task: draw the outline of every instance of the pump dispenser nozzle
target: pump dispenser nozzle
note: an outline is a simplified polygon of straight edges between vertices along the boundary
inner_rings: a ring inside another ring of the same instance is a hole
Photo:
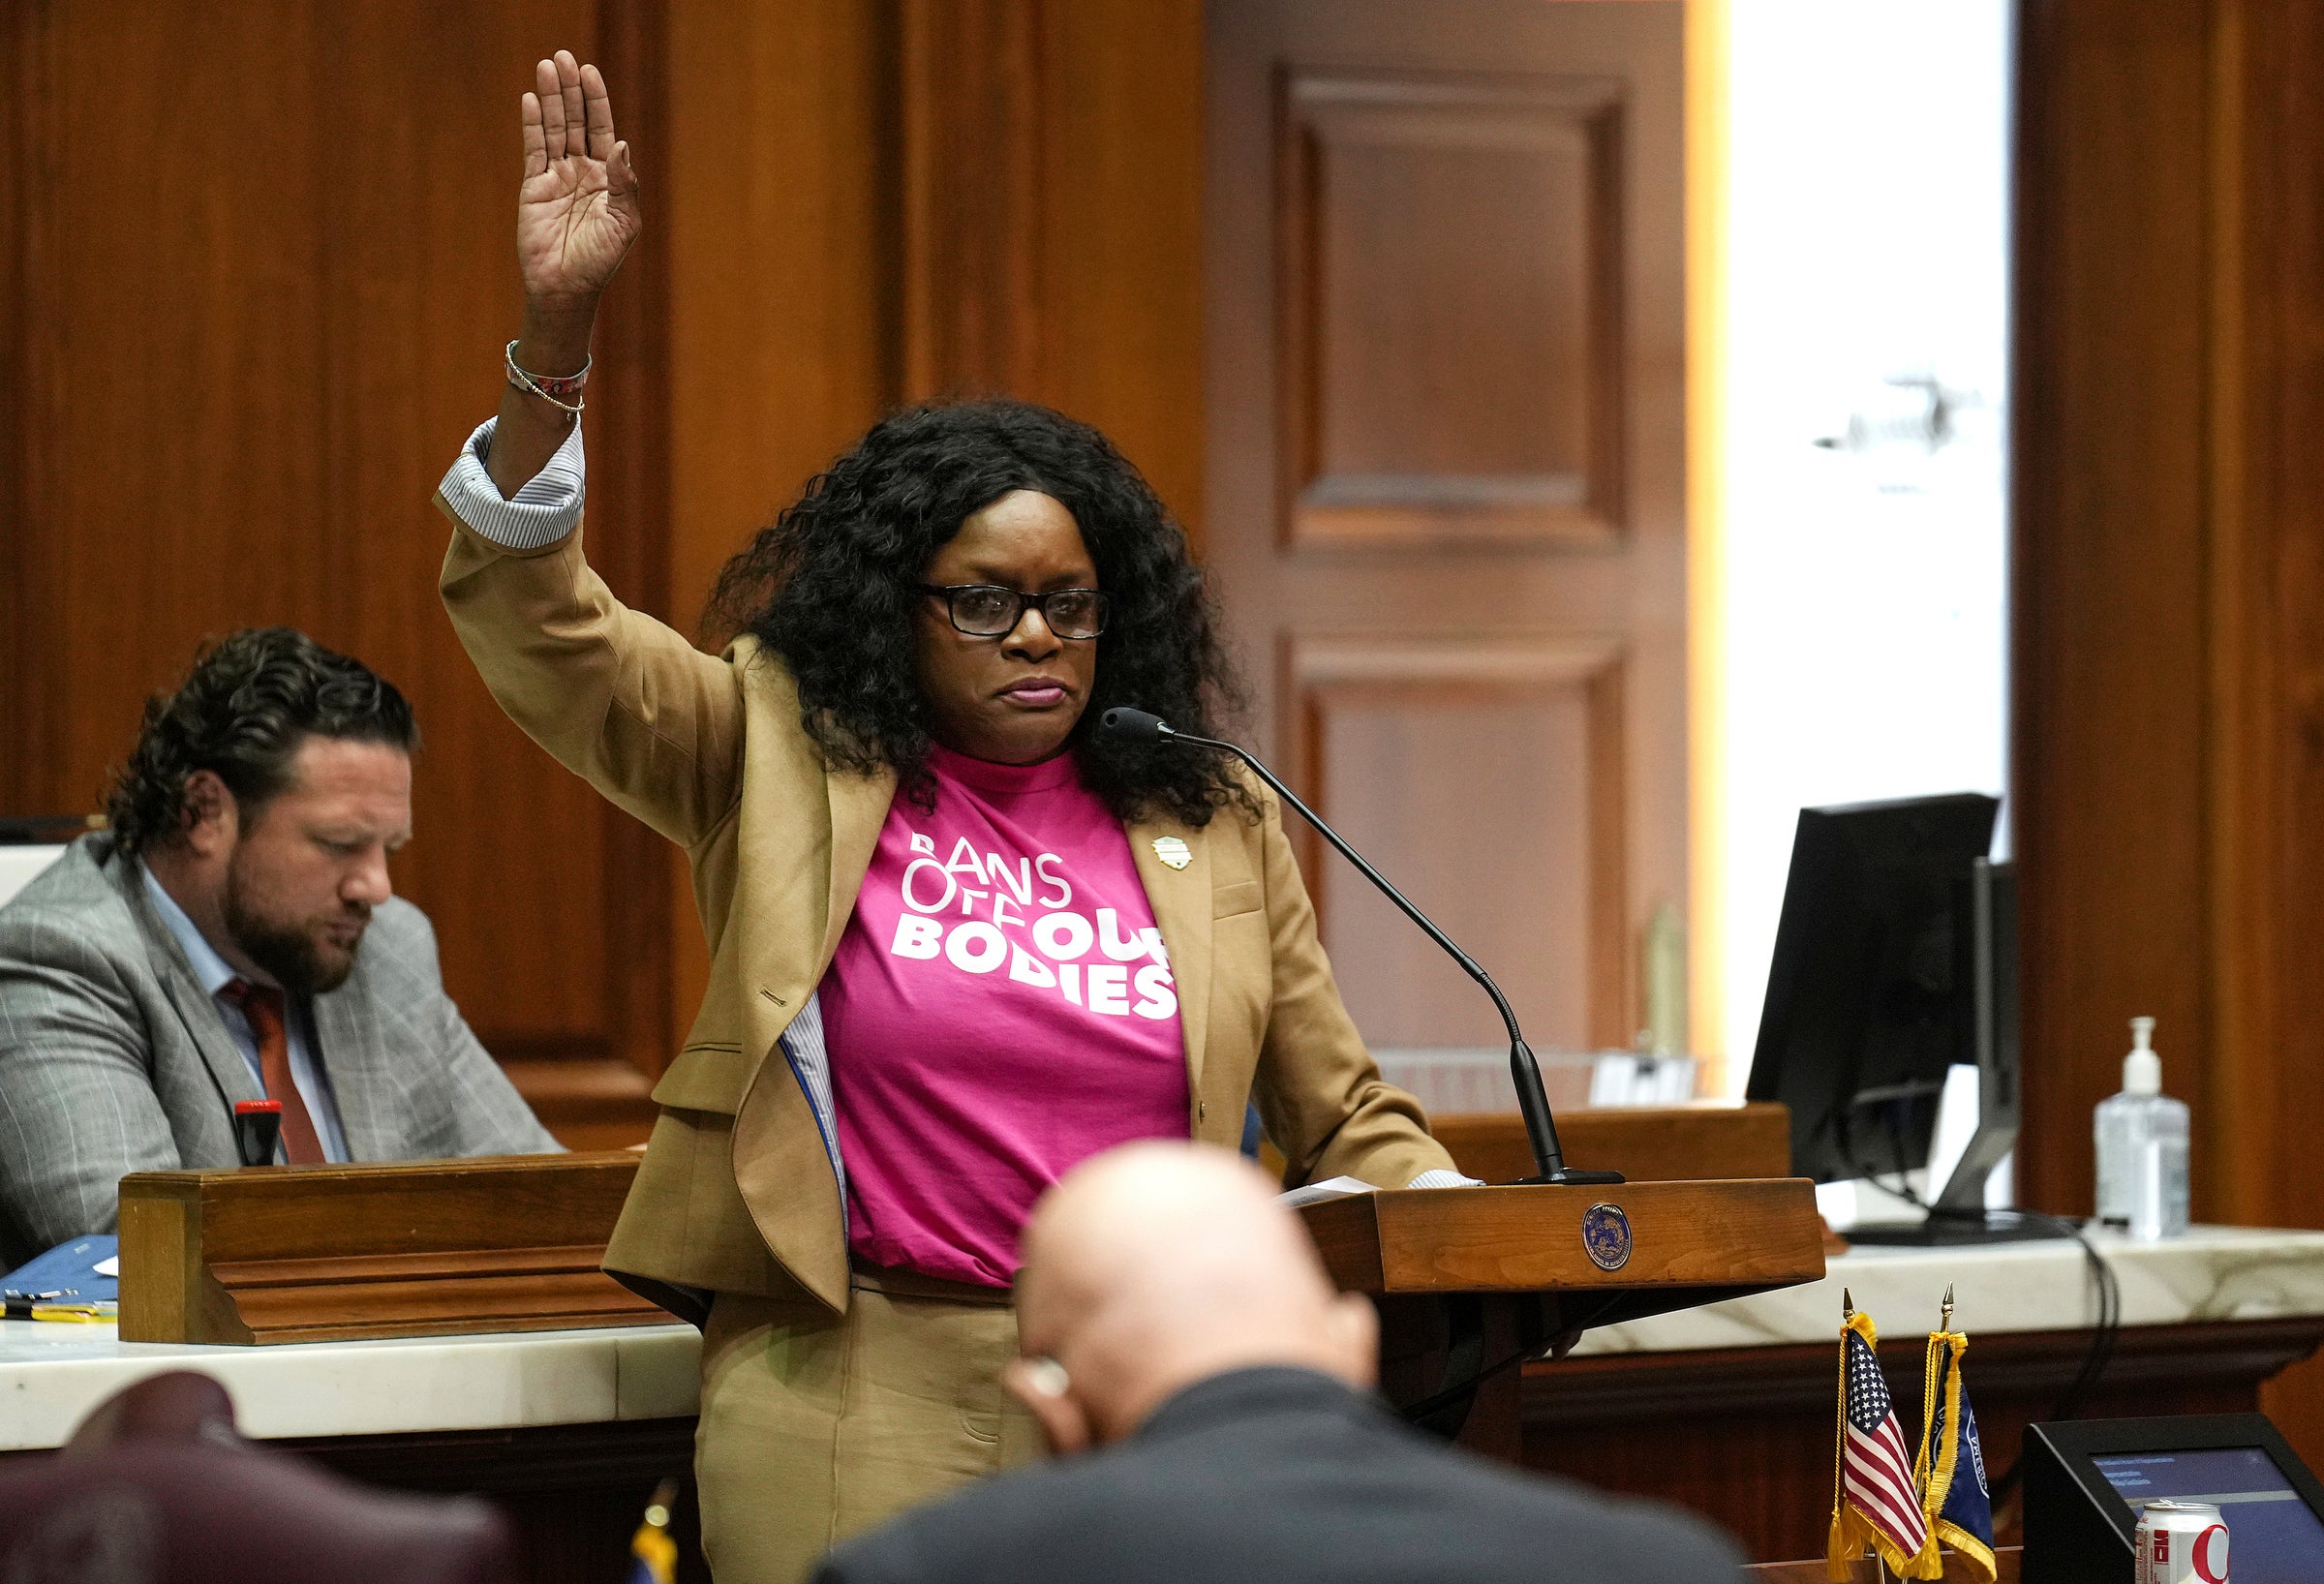
[[[2134,1048],[2125,1056],[2123,1081],[2124,1091],[2128,1094],[2149,1096],[2160,1093],[2160,1058],[2150,1047],[2156,1020],[2153,1017],[2137,1017],[2130,1020]]]

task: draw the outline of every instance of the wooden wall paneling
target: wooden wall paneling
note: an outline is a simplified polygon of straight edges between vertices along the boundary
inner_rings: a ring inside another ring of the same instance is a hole
[[[719,567],[899,397],[895,289],[894,24],[881,0],[807,0],[776,10],[679,0],[667,7],[668,102],[664,187],[646,196],[649,231],[665,249],[670,371],[666,516],[671,613],[680,630],[696,630]],[[668,1047],[675,1051],[697,1013],[708,976],[708,952],[683,853],[661,844],[671,882],[663,929],[672,949]],[[725,637],[702,626],[706,642]]]
[[[593,355],[604,361],[589,404],[600,415],[592,431],[593,562],[632,605],[684,625],[688,615],[672,605],[669,237],[665,229],[648,228],[612,287]],[[643,1101],[647,1075],[658,1075],[678,1046],[668,1035],[678,1016],[672,991],[676,932],[665,925],[685,888],[661,839],[601,800],[596,813],[605,831],[602,911],[611,951],[606,982],[610,1022],[620,1033],[619,1066],[602,1062],[593,1083],[583,1085],[601,1112],[605,1098],[621,1098],[624,1128],[651,1118]],[[614,105],[643,188],[657,203],[669,188],[671,145],[666,7],[599,0],[596,17],[600,70],[624,87]],[[575,1115],[561,1135],[577,1147],[616,1143],[615,1138],[583,1139]],[[581,1097],[566,1098],[568,1114]]]
[[[51,384],[39,376],[54,360],[44,343],[54,327],[33,313],[32,285],[46,273],[38,261],[52,241],[37,193],[49,184],[55,142],[46,125],[49,33],[33,8],[20,6],[0,11],[0,411],[14,416],[0,426],[0,675],[8,680],[0,688],[0,808],[29,812],[47,799],[49,782],[44,767],[55,759],[52,672],[58,649],[52,628],[54,605],[41,594],[56,581],[50,560],[61,548],[56,535],[28,531],[39,515],[37,448],[49,424],[43,411]]]
[[[22,710],[19,786],[35,810],[92,808],[107,768],[125,752],[144,693],[186,660],[203,633],[313,609],[328,554],[317,522],[324,483],[318,292],[311,266],[321,182],[303,134],[318,107],[305,75],[281,71],[314,46],[305,16],[165,5],[139,14],[60,7],[10,8],[24,99],[16,113],[39,142],[18,160],[21,228],[14,231],[25,361],[23,519],[10,525],[27,580],[20,597],[43,613],[25,638],[40,648],[26,678],[39,695]],[[163,135],[201,105],[204,137]],[[265,435],[264,464],[245,440]]]
[[[2300,4],[2224,5],[2214,26],[2216,258],[2213,451],[2213,795],[2217,1035],[2210,1116],[2199,1118],[2215,1201],[2235,1217],[2324,1225],[2324,1183],[2309,1140],[2324,1109],[2324,845],[2316,814],[2324,806],[2324,465],[2313,439],[2324,420],[2324,18]]]
[[[1625,649],[1618,637],[1550,633],[1480,636],[1377,632],[1294,635],[1285,641],[1280,692],[1300,722],[1289,770],[1294,785],[1492,972],[1535,1043],[1546,1049],[1624,1048],[1636,1026],[1629,909]],[[1469,981],[1366,884],[1323,855],[1319,838],[1300,832],[1310,887],[1351,1010],[1369,1040],[1378,1046],[1495,1045],[1505,1038],[1493,1011]]]
[[[2118,1085],[2122,1019],[2155,1012],[2167,1086],[2195,1107],[2194,1206],[2200,1218],[2280,1225],[2319,1225],[2324,1178],[2310,1139],[2324,1091],[2324,869],[2314,814],[2324,783],[2324,472],[2313,440],[2324,406],[2324,20],[2293,0],[2029,1],[2021,8],[2016,439],[2016,766],[2028,1071],[2021,1181],[2034,1203],[2069,1211],[2090,1205],[2090,1106]],[[2324,1459],[2324,1366],[2309,1360],[2269,1383],[2264,1401],[2304,1455]]]
[[[1283,536],[1292,547],[1519,541],[1602,547],[1617,540],[1622,515],[1622,83],[1610,78],[1333,71],[1287,67],[1278,80],[1277,252]]]
[[[1259,730],[1383,862],[1505,983],[1533,982],[1516,999],[1539,1044],[1627,1045],[1637,1026],[1631,983],[1643,922],[1686,892],[1680,10],[1676,6],[1459,1],[1421,10],[1388,3],[1238,0],[1209,7],[1207,352],[1208,549],[1236,637],[1275,663],[1254,679]],[[1488,1009],[1441,963],[1405,961],[1410,927],[1327,862],[1308,870],[1359,1024],[1383,1044],[1462,1045],[1499,1037]],[[1604,672],[1544,686],[1382,673],[1307,697],[1298,656],[1318,638],[1388,664],[1575,643],[1612,645]],[[1435,987],[1388,1006],[1387,985]]]
[[[900,36],[902,180],[901,206],[903,389],[909,398],[1011,394],[1030,397],[1044,383],[1042,147],[1043,26],[1038,0],[902,0]]]
[[[2022,1196],[2045,1209],[2088,1212],[2093,1196],[2092,1107],[2118,1087],[2129,1016],[2156,1015],[2168,1086],[2202,1106],[2214,1003],[2209,987],[2205,662],[2206,8],[2202,0],[2068,5],[2033,0],[2021,11],[2013,472],[2017,543],[2012,580],[2014,840],[2021,875],[2026,1133],[2017,1163]],[[2211,1161],[2198,1158],[2198,1213],[2212,1213]]]
[[[899,18],[901,391],[906,399],[1004,394],[1041,402],[1098,426],[1142,469],[1178,517],[1198,528],[1201,486],[1201,7],[1190,0],[905,0]]]
[[[339,169],[332,131],[353,119],[384,149],[404,150],[364,180],[327,182],[315,259],[328,311],[321,344],[330,477],[326,527],[337,558],[327,595],[347,608],[344,646],[393,678],[412,697],[426,739],[415,775],[415,838],[402,863],[401,887],[437,922],[447,987],[489,1050],[505,1060],[655,1059],[624,1021],[626,902],[612,885],[620,819],[593,792],[526,741],[491,699],[450,632],[433,587],[447,530],[428,498],[455,447],[499,400],[498,349],[517,324],[520,297],[507,248],[513,187],[520,171],[514,108],[535,59],[563,41],[589,59],[599,54],[593,8],[574,0],[529,0],[450,31],[413,13],[321,7],[314,56],[297,64],[332,85],[309,137],[328,169]],[[639,561],[617,515],[592,540],[619,591],[636,599]],[[620,414],[596,427],[618,460]],[[325,63],[365,62],[342,80]],[[527,908],[523,928],[510,928],[511,904]]]
[[[908,386],[1010,385],[1106,426],[1186,516],[1200,481],[1200,9],[1194,5],[991,3],[978,9],[819,0],[768,15],[701,3],[546,0],[410,17],[283,3],[230,14],[9,7],[4,26],[11,145],[0,193],[8,227],[0,366],[20,403],[0,466],[6,589],[11,686],[0,708],[0,793],[10,813],[91,807],[147,693],[179,672],[201,636],[262,621],[291,622],[381,667],[412,695],[427,739],[415,790],[419,838],[398,864],[398,883],[437,920],[448,986],[489,1046],[593,1142],[643,1116],[638,1097],[697,1007],[707,967],[682,856],[665,850],[523,741],[485,695],[435,605],[443,527],[425,503],[453,447],[498,395],[497,349],[518,317],[505,228],[516,157],[511,109],[537,55],[562,44],[603,64],[645,177],[650,230],[607,303],[591,417],[593,558],[626,600],[691,629],[718,566]],[[140,133],[184,124],[199,104],[201,138]]]
[[[649,229],[665,237],[671,363],[670,471],[671,598],[684,625],[700,613],[719,566],[899,396],[896,313],[893,30],[878,0],[814,0],[775,14],[705,3],[672,4],[667,28],[669,112],[666,191],[649,195]]]
[[[1042,6],[1040,302],[1043,358],[1040,399],[1101,428],[1145,474],[1201,549],[1204,542],[1203,231],[1204,20],[1200,0],[1047,0]]]
[[[2324,17],[2299,3],[2220,4],[2212,32],[2214,295],[2212,655],[2216,1059],[2197,1143],[2211,1158],[2212,1203],[2233,1219],[2324,1226],[2324,1178],[2311,1141],[2324,1105],[2324,848],[2316,814],[2324,806],[2324,471],[2314,442],[2324,411]],[[2262,1401],[2309,1462],[2324,1460],[2324,1361],[2309,1359],[2269,1382]]]
[[[658,1063],[666,1019],[656,1000],[657,927],[626,952],[653,881],[635,872],[636,843],[594,794],[526,743],[486,695],[442,616],[433,588],[446,532],[427,498],[460,440],[498,399],[498,345],[517,320],[506,228],[518,159],[513,106],[538,53],[560,42],[596,53],[595,9],[576,0],[527,0],[460,20],[283,3],[258,9],[11,7],[7,22],[12,123],[7,366],[13,390],[7,598],[35,616],[9,627],[15,654],[0,745],[9,812],[90,808],[131,741],[143,696],[175,681],[203,638],[264,622],[292,624],[378,667],[412,697],[425,740],[415,775],[416,841],[396,864],[398,885],[435,919],[447,986],[488,1047],[504,1058],[595,1058],[587,1085],[601,1104],[630,1062]],[[596,436],[602,485],[615,502],[652,463],[650,435],[627,466],[623,415],[651,410],[615,380]],[[596,536],[599,559],[631,596],[655,607],[660,555],[610,526]]]

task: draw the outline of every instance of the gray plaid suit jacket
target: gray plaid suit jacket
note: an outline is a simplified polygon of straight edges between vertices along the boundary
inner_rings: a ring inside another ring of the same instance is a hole
[[[137,863],[114,852],[109,834],[85,835],[0,911],[0,1273],[71,1237],[115,1230],[118,1178],[133,1171],[236,1166],[231,1103],[264,1098],[262,1089],[143,890]],[[556,1151],[559,1147],[469,1029],[442,987],[434,931],[421,910],[398,899],[376,910],[348,982],[313,1001],[313,1024],[352,1159],[371,1161]]]

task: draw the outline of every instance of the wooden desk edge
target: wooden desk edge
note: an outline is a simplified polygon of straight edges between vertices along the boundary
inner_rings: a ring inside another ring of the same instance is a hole
[[[1334,1279],[1344,1290],[1376,1294],[1475,1292],[1523,1293],[1558,1290],[1779,1288],[1820,1279],[1826,1272],[1820,1218],[1816,1214],[1812,1182],[1803,1177],[1636,1183],[1605,1187],[1506,1186],[1385,1190],[1303,1205],[1301,1215]],[[1732,1262],[1722,1266],[1679,1268],[1668,1251],[1660,1266],[1601,1268],[1579,1254],[1579,1242],[1557,1261],[1557,1277],[1491,1275],[1480,1266],[1455,1276],[1447,1268],[1442,1239],[1447,1222],[1499,1222],[1490,1234],[1506,1236],[1512,1214],[1547,1234],[1578,1227],[1580,1215],[1599,1203],[1617,1205],[1632,1217],[1667,1215],[1682,1223],[1710,1208],[1757,1220],[1754,1235],[1712,1244],[1705,1238],[1700,1252]]]

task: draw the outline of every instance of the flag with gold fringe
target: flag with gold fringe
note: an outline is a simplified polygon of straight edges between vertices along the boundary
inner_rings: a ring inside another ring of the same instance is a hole
[[[1914,1472],[1935,1543],[1951,1547],[1968,1562],[1978,1584],[1992,1584],[1997,1575],[1990,1490],[1973,1413],[1963,1379],[1961,1359],[1968,1347],[1967,1333],[1951,1330],[1952,1294],[1948,1287],[1943,1303],[1940,1330],[1929,1335],[1924,1375],[1924,1428]]]
[[[630,1564],[625,1584],[674,1584],[678,1547],[669,1532],[672,1507],[677,1493],[676,1481],[664,1480],[657,1490],[632,1539]]]
[[[1878,1332],[1870,1317],[1853,1311],[1852,1298],[1845,1296],[1841,1343],[1834,1506],[1827,1545],[1827,1575],[1834,1580],[1849,1580],[1852,1564],[1868,1546],[1902,1579],[1941,1578],[1942,1565],[1913,1476],[1911,1462],[1875,1350]]]

